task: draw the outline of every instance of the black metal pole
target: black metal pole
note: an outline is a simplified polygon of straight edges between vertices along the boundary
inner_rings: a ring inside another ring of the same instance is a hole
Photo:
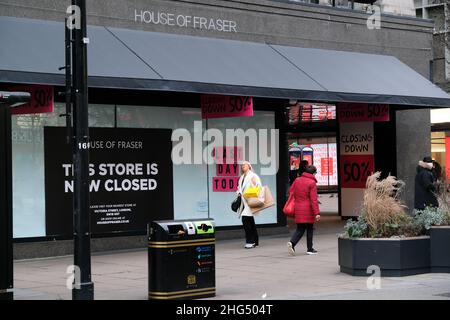
[[[13,300],[13,279],[12,226],[12,190],[11,145],[11,119],[10,112],[8,107],[0,104],[0,300]]]
[[[91,278],[91,256],[90,241],[91,237],[90,228],[89,181],[89,140],[88,117],[88,98],[87,75],[87,46],[88,42],[86,20],[86,0],[76,0],[71,3],[79,7],[81,23],[81,29],[73,28],[74,40],[72,47],[73,77],[73,92],[74,102],[73,115],[74,137],[73,156],[74,174],[74,263],[80,272],[79,277],[75,276],[75,280],[80,279],[80,283],[76,283],[72,291],[72,296],[73,300],[94,300],[94,285]]]
[[[68,19],[66,18],[65,23],[66,21],[65,44],[65,65],[66,87],[65,97],[66,105],[66,111],[65,115],[66,119],[67,138],[67,142],[69,145],[72,141],[72,103],[73,99],[72,86],[72,59],[71,55],[72,47],[72,32],[67,26]]]

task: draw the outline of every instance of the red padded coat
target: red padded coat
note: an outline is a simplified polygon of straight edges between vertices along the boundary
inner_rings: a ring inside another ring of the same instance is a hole
[[[320,214],[317,196],[317,181],[313,174],[307,173],[306,172],[302,174],[302,176],[297,178],[292,185],[289,190],[289,192],[294,194],[295,210],[295,223],[309,223],[313,224],[316,220],[316,216]]]

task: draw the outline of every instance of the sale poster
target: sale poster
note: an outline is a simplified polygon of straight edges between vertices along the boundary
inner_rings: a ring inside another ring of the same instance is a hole
[[[373,145],[374,138],[373,123],[369,122],[354,122],[350,123],[344,123],[340,125],[340,154],[343,155],[370,154],[374,154],[374,143]]]
[[[389,113],[389,105],[375,104],[348,103],[347,103],[338,104],[338,108],[339,122],[377,122],[388,121],[390,120]]]
[[[337,147],[336,143],[332,143],[326,144],[311,144],[311,148],[314,150],[313,153],[314,166],[317,168],[317,172],[316,177],[318,186],[337,186],[338,182],[337,177],[338,177],[337,170]]]
[[[215,95],[205,94],[201,96],[202,119],[215,118],[238,117],[253,117],[253,102],[252,97],[233,96]]]
[[[214,177],[213,180],[213,192],[235,192],[237,189],[238,185],[239,177]]]
[[[235,192],[238,187],[238,182],[240,174],[240,166],[238,162],[242,161],[242,156],[243,148],[235,146],[224,146],[222,147],[218,147],[213,150],[214,158],[216,165],[216,176],[212,178],[212,188],[213,192]]]
[[[340,134],[339,138],[340,148],[340,169],[339,174],[341,191],[341,195],[340,199],[342,211],[342,216],[356,216],[360,214],[360,203],[366,184],[367,178],[373,173],[375,168],[374,147],[374,127],[373,122],[345,122],[340,124]]]
[[[365,188],[367,179],[374,171],[374,155],[345,155],[341,157],[340,169],[341,185],[342,188]]]
[[[49,113],[53,112],[54,106],[54,90],[52,86],[38,85],[28,85],[26,86],[16,86],[9,89],[13,92],[29,92],[31,96],[30,102],[21,106],[17,107],[11,109],[11,114],[17,115],[18,114],[30,114],[45,113]]]

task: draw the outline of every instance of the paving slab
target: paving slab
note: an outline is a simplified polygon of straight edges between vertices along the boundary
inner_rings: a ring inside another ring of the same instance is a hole
[[[216,296],[207,300],[262,300],[266,299],[281,300],[334,300],[338,299],[353,300],[365,299],[396,300],[400,299],[425,300],[450,299],[450,274],[425,274],[413,276],[381,279],[381,288],[376,290],[368,290],[366,277],[354,277],[339,272],[337,235],[341,232],[344,223],[337,217],[327,216],[315,227],[314,246],[319,251],[319,255],[309,256],[303,252],[305,239],[301,240],[296,256],[290,256],[285,245],[291,235],[266,236],[261,238],[259,247],[252,249],[243,249],[243,239],[221,240],[216,241]],[[147,300],[148,282],[148,270],[147,249],[96,253],[92,257],[92,275],[95,291],[95,300]],[[66,288],[67,274],[67,267],[73,263],[73,256],[14,261],[15,292],[15,300],[62,300],[71,299],[71,291]]]

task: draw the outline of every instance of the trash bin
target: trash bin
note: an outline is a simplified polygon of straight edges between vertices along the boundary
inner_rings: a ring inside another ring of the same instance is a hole
[[[215,296],[215,227],[213,219],[200,219],[196,220],[176,220],[154,221],[148,225],[148,237],[149,241],[148,250],[149,282],[149,299],[156,299],[160,300],[202,298]]]

